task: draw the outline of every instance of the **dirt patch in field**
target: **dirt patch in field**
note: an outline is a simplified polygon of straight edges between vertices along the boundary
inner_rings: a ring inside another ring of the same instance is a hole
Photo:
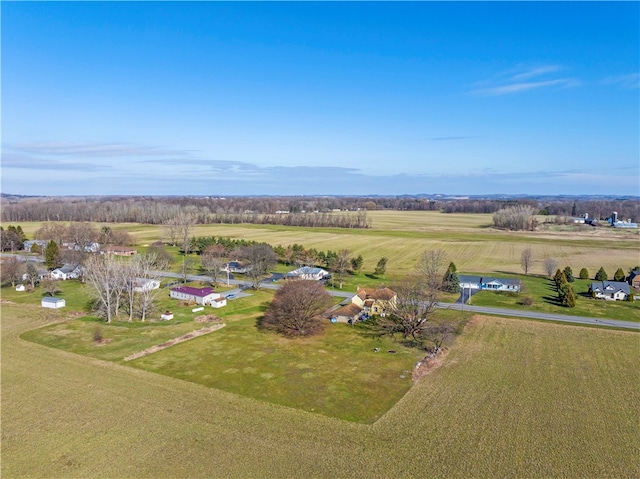
[[[442,348],[434,355],[429,355],[419,362],[417,363],[412,372],[412,380],[414,383],[430,373],[434,370],[441,366],[449,352],[449,348]]]
[[[194,318],[195,323],[196,322],[205,323],[218,323],[222,322],[222,318],[218,317],[214,315],[202,315]]]
[[[110,343],[112,340],[112,338],[104,338],[98,341],[94,341],[97,347],[98,346],[103,346]]]
[[[223,323],[217,324],[197,330],[191,332],[163,343],[132,354],[124,358],[124,361],[128,361],[140,358],[180,343],[209,333],[222,328],[226,325]]]

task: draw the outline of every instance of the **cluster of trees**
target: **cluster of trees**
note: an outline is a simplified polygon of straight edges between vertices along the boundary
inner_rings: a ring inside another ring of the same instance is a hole
[[[84,282],[90,287],[94,297],[95,312],[108,323],[124,314],[131,322],[135,317],[143,322],[154,309],[155,301],[159,290],[145,285],[145,281],[160,281],[155,272],[158,265],[158,258],[152,253],[148,253],[125,259],[110,255],[92,255],[85,263],[83,275]]]
[[[445,272],[445,256],[443,250],[431,250],[423,253],[413,273],[392,287],[398,296],[384,316],[376,318],[372,326],[377,334],[397,337],[408,344],[417,345],[436,351],[440,349],[445,339],[455,331],[455,324],[434,322],[434,314],[444,286],[445,278],[451,279],[456,270],[455,265],[451,262]],[[322,316],[332,304],[331,298],[323,287],[316,281],[294,280],[285,284],[278,290],[261,323],[263,327],[291,336],[306,336],[322,330]]]
[[[566,198],[520,198],[511,200],[472,198],[380,197],[171,197],[117,196],[64,198],[56,197],[22,197],[2,195],[2,222],[36,221],[78,221],[103,223],[132,222],[147,224],[163,224],[188,209],[195,213],[197,223],[246,223],[285,224],[295,226],[369,227],[370,223],[363,211],[381,209],[424,211],[442,211],[448,213],[494,213],[501,209],[521,205],[531,206],[538,214],[566,216],[587,213],[596,218],[607,218],[613,210],[618,212],[620,217],[637,222],[640,203],[637,199],[607,200],[577,200]]]
[[[534,215],[536,214],[536,210],[533,206],[520,204],[513,206],[503,208],[495,212],[493,216],[493,221],[496,228],[512,230],[514,231],[525,230],[533,231],[537,225],[537,221]]]
[[[610,200],[601,199],[597,200],[574,200],[552,201],[546,201],[538,214],[576,217],[588,213],[590,218],[596,218],[603,220],[611,216],[613,211],[617,211],[620,219],[630,219],[634,222],[638,222],[640,219],[638,215],[640,210],[640,201],[631,199],[617,200]]]
[[[364,208],[357,205],[364,205],[365,200],[353,198],[320,198],[304,200],[289,198],[250,198],[236,197],[232,198],[146,197],[26,198],[8,200],[5,196],[2,201],[2,221],[66,221],[112,223],[133,222],[147,224],[162,224],[172,226],[174,218],[193,217],[195,224],[207,224],[224,223],[229,224],[248,223],[347,228],[369,228],[370,223]]]
[[[24,242],[28,239],[20,226],[9,225],[6,230],[0,225],[0,249],[3,251],[9,251],[22,250]]]
[[[118,230],[113,230],[111,226],[105,225],[98,228],[87,222],[82,222],[72,221],[68,224],[57,222],[47,222],[34,233],[34,238],[44,240],[53,240],[60,246],[64,243],[70,243],[76,245],[81,250],[95,242],[104,245],[115,245],[122,246],[135,244],[132,238],[126,231]]]

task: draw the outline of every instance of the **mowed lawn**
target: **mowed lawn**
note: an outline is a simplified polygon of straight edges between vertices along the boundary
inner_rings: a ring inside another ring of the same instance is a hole
[[[137,322],[117,321],[107,324],[82,318],[55,324],[27,332],[21,338],[44,345],[95,358],[121,363],[265,401],[352,421],[371,423],[391,408],[411,387],[411,371],[415,363],[425,355],[424,351],[404,347],[388,338],[374,337],[362,329],[344,324],[327,324],[323,333],[313,338],[290,339],[259,329],[257,322],[273,295],[273,291],[258,291],[247,297],[229,301],[229,306],[213,313],[220,315],[227,326],[222,329],[130,362],[123,362],[126,356],[183,335],[207,325],[187,319],[169,322]],[[176,301],[168,300],[173,303],[172,310],[193,317],[203,313],[191,313],[189,307],[180,307]],[[109,343],[97,344],[92,340],[97,326]]]
[[[478,316],[469,323],[442,365],[411,388],[395,406],[373,425],[364,425],[284,407],[138,369],[46,347],[19,339],[22,333],[62,319],[65,313],[21,305],[2,304],[2,477],[155,477],[293,478],[298,477],[448,477],[512,477],[531,478],[640,477],[640,423],[640,336],[635,333]]]
[[[542,276],[530,276],[505,274],[501,277],[517,279],[521,281],[522,287],[522,293],[481,291],[471,297],[469,304],[476,306],[498,307],[503,308],[557,314],[629,321],[640,322],[640,301],[610,301],[592,298],[588,291],[593,280],[585,280],[577,279],[571,284],[576,294],[576,306],[572,308],[563,307],[558,301],[555,283],[551,280]],[[535,301],[529,306],[522,305],[522,299],[529,296]]]

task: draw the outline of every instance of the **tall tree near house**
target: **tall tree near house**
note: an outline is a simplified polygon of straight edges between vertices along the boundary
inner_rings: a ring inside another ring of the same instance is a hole
[[[225,247],[219,244],[214,245],[211,245],[205,248],[201,255],[201,264],[203,269],[212,279],[212,284],[215,285],[221,277],[221,270],[224,264]]]
[[[442,287],[444,291],[452,293],[456,293],[460,292],[460,284],[459,279],[457,273],[457,269],[454,263],[451,262],[445,273],[443,280]]]
[[[339,284],[339,288],[342,289],[343,285],[343,281],[346,274],[350,265],[351,253],[348,249],[340,249],[337,253],[333,262],[331,268],[334,272],[338,280]]]
[[[545,271],[548,277],[552,277],[558,266],[558,264],[556,260],[551,258],[546,258],[544,262],[544,265]]]
[[[582,268],[579,273],[579,278],[582,279],[589,279],[589,274],[587,268]]]
[[[375,328],[382,334],[387,334],[393,336],[399,334],[405,339],[410,338],[414,341],[421,342],[427,339],[432,320],[442,293],[441,289],[445,257],[444,252],[440,249],[425,251],[417,264],[415,272],[408,276],[393,288],[397,295],[396,301],[392,303],[389,313],[377,320]]]
[[[608,276],[606,272],[603,267],[600,267],[595,276],[595,280],[598,281],[604,281],[608,280]]]
[[[438,295],[437,290],[433,290],[424,276],[415,273],[408,276],[401,282],[392,287],[397,295],[396,301],[384,317],[379,317],[376,322],[376,328],[382,334],[393,336],[400,334],[404,340],[410,338],[418,342],[426,332],[430,322],[436,309]]]
[[[12,287],[15,287],[16,283],[21,279],[24,273],[25,267],[24,262],[16,256],[10,256],[3,261],[1,269],[2,273],[2,280],[7,281],[11,283]]]
[[[323,287],[317,281],[305,280],[291,280],[284,284],[276,293],[272,302],[266,312],[262,321],[262,326],[290,336],[307,336],[319,332],[322,328],[322,315],[333,303],[331,297]]]
[[[31,287],[31,288],[35,288],[35,286],[39,279],[39,275],[36,267],[32,261],[28,261],[26,268],[26,280]]]
[[[421,275],[426,283],[426,287],[430,294],[435,291],[439,291],[442,287],[442,280],[444,271],[444,267],[446,260],[444,250],[439,249],[424,251],[416,267],[416,272]]]
[[[45,249],[45,264],[48,270],[52,270],[60,266],[60,253],[58,245],[54,240],[50,240],[47,245]]]
[[[534,256],[533,252],[531,248],[525,248],[521,254],[521,265],[524,271],[524,274],[527,275],[533,265],[534,261]]]
[[[43,280],[40,284],[40,289],[41,287],[42,292],[52,297],[61,291],[58,281],[48,278]]]
[[[378,262],[374,271],[374,275],[377,276],[384,276],[386,269],[388,259],[386,257],[382,257]]]
[[[105,318],[107,323],[111,323],[113,319],[117,317],[123,292],[125,287],[123,279],[122,264],[114,255],[95,255],[88,258],[84,268],[84,278],[85,282],[92,290],[96,296],[100,307],[98,313]]]
[[[98,233],[91,224],[84,222],[71,222],[67,229],[67,240],[76,246],[81,252],[85,252],[85,249],[91,245],[98,237]]]
[[[239,251],[240,257],[246,261],[251,267],[247,273],[247,275],[252,281],[252,285],[254,289],[259,289],[260,281],[277,262],[277,257],[271,246],[265,243],[261,243],[244,247]]]
[[[614,274],[614,281],[616,281],[620,282],[624,281],[626,276],[622,268],[618,268]]]

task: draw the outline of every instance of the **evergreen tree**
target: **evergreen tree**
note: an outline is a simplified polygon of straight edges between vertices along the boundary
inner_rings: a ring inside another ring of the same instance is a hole
[[[574,290],[570,284],[566,283],[561,288],[559,292],[560,301],[563,306],[573,308],[576,304],[576,296]]]
[[[386,257],[382,257],[378,262],[375,269],[374,274],[376,276],[383,276],[385,273],[386,269],[387,259]]]
[[[355,274],[359,273],[363,265],[363,259],[362,255],[360,255],[356,258],[352,258],[350,262],[351,264],[352,269]]]
[[[608,280],[608,276],[603,267],[600,267],[600,268],[596,274],[595,276],[595,280],[598,281],[604,281]]]
[[[557,269],[553,279],[555,283],[557,292],[561,295],[561,290],[564,285],[568,283],[567,279],[564,273],[559,269]]]
[[[47,269],[52,270],[59,266],[59,258],[60,254],[59,252],[59,248],[56,242],[52,240],[50,240],[46,247],[45,252],[45,262]]]
[[[614,281],[616,281],[621,282],[625,280],[625,274],[622,268],[618,268],[614,274]]]
[[[579,273],[580,280],[581,279],[589,279],[589,274],[587,268],[582,268]]]
[[[457,269],[454,263],[451,262],[444,276],[443,281],[443,290],[447,292],[456,293],[460,291],[459,279],[457,273]]]
[[[571,283],[575,281],[574,275],[573,274],[572,269],[570,266],[566,266],[563,271],[564,274],[566,278],[567,282]]]

